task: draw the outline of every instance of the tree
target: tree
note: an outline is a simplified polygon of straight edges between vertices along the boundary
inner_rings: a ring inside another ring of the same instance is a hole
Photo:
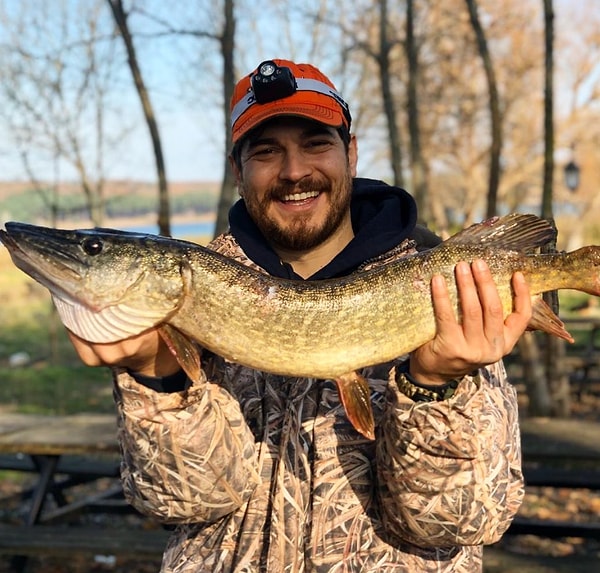
[[[554,156],[555,145],[554,126],[554,15],[553,0],[543,0],[544,12],[545,50],[544,121],[544,168],[541,216],[551,222],[555,228],[553,209]],[[563,368],[565,353],[565,342],[546,333],[546,353],[545,357],[546,377],[552,400],[554,414],[560,416],[567,416],[570,412],[570,401],[569,380]],[[545,293],[544,298],[557,313],[558,311],[558,296],[557,291]],[[544,247],[549,252],[556,252],[556,241]]]
[[[430,221],[430,212],[433,217],[437,211],[427,194],[426,168],[421,146],[421,135],[419,123],[419,103],[418,93],[419,77],[418,49],[415,36],[414,0],[406,0],[406,34],[405,49],[408,69],[407,90],[407,109],[410,152],[410,161],[412,185],[412,191],[416,201],[421,222],[426,222]],[[437,222],[439,228],[443,223],[438,215]]]
[[[90,219],[94,225],[101,225],[103,220],[105,175],[104,157],[107,140],[106,116],[109,109],[109,95],[113,81],[114,71],[112,54],[113,44],[105,36],[102,46],[97,45],[101,33],[100,3],[93,3],[74,20],[71,7],[65,3],[48,6],[46,2],[31,1],[20,3],[20,10],[2,12],[2,25],[8,40],[0,52],[1,91],[3,102],[0,112],[22,159],[24,169],[36,189],[49,189],[35,173],[43,162],[51,164],[55,181],[43,198],[48,204],[53,221],[59,216],[59,189],[61,164],[66,163],[74,170],[82,189]]]
[[[123,6],[122,0],[107,0],[127,51],[128,63],[142,106],[144,115],[149,131],[154,152],[159,188],[159,200],[157,221],[160,235],[170,236],[170,215],[168,185],[160,135],[153,108],[148,91],[145,85],[138,61],[134,44],[127,20],[128,16]]]
[[[231,133],[231,116],[229,103],[233,94],[235,83],[234,59],[235,35],[234,0],[224,0],[224,24],[220,40],[221,52],[223,60],[223,78],[224,122],[226,149],[224,160],[224,173],[218,206],[215,230],[215,235],[225,231],[228,226],[228,214],[236,196],[236,189],[234,177],[226,152],[231,149],[232,142]]]
[[[483,63],[489,92],[489,106],[491,122],[491,138],[488,196],[486,217],[496,216],[498,190],[500,175],[500,162],[502,150],[502,122],[497,84],[494,69],[485,34],[479,18],[477,0],[466,0],[471,24],[475,33],[479,53]]]
[[[228,212],[236,197],[236,188],[234,176],[228,158],[228,152],[231,148],[230,110],[229,106],[235,84],[235,68],[234,63],[235,49],[235,19],[234,14],[235,4],[234,0],[223,0],[223,5],[213,4],[208,7],[202,2],[184,7],[180,6],[181,11],[169,10],[167,18],[145,10],[144,15],[159,27],[154,37],[167,37],[175,39],[185,39],[208,40],[218,43],[222,60],[220,84],[222,97],[221,105],[224,119],[223,127],[225,146],[225,152],[222,156],[223,162],[223,177],[216,215],[215,236],[228,228]],[[199,89],[206,89],[206,61],[200,60],[202,84]],[[184,53],[182,48],[182,58],[191,70],[197,67]],[[196,22],[194,17],[199,14],[207,15],[208,22]],[[182,8],[192,9],[191,13]],[[220,10],[220,18],[216,17]]]
[[[384,113],[388,129],[391,163],[394,184],[398,186],[404,186],[404,180],[402,166],[402,147],[396,114],[396,105],[392,94],[390,52],[398,43],[396,39],[390,36],[389,32],[390,26],[388,15],[388,5],[387,0],[378,0],[379,18],[379,47],[377,52],[369,50],[370,54],[377,63],[379,72]]]

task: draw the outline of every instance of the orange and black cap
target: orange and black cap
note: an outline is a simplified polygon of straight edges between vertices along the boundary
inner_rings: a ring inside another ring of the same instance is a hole
[[[276,59],[262,62],[253,73],[243,78],[236,84],[231,102],[231,115],[232,137],[234,145],[248,132],[266,120],[278,116],[301,116],[337,128],[344,126],[350,131],[351,118],[348,106],[329,79],[315,67],[309,64],[297,64],[288,60]]]

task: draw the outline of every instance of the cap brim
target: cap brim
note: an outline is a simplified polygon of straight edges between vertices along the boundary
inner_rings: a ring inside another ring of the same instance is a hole
[[[311,104],[291,103],[284,106],[281,100],[270,103],[253,106],[261,109],[251,109],[252,113],[244,114],[249,117],[242,116],[236,123],[232,133],[232,139],[234,144],[248,132],[256,127],[263,122],[269,119],[280,116],[296,116],[309,119],[334,127],[340,127],[345,123],[343,115],[338,109],[328,106],[316,104]]]

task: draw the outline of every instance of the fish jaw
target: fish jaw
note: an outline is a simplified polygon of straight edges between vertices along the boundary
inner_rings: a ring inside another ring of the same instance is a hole
[[[94,311],[83,305],[71,300],[62,299],[52,294],[52,299],[61,321],[66,328],[82,339],[94,343],[113,343],[137,335],[164,321],[166,315],[162,312],[155,312],[151,309],[141,309],[122,304],[108,306],[99,311]]]
[[[115,342],[138,334],[166,320],[179,306],[185,290],[181,264],[173,257],[168,256],[168,239],[163,248],[160,238],[152,240],[143,235],[105,229],[93,229],[70,231],[11,222],[6,224],[6,230],[0,230],[0,239],[6,246],[15,265],[49,290],[63,324],[76,335],[90,342],[99,343]]]

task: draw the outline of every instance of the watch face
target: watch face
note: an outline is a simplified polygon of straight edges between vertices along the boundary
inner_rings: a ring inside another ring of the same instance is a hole
[[[275,71],[275,65],[271,63],[265,63],[260,67],[259,72],[261,75],[266,76],[271,76]]]

